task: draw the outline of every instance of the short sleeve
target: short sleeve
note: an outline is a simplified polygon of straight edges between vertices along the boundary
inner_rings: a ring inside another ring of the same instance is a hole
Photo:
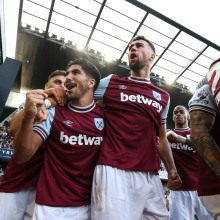
[[[208,81],[209,86],[213,96],[214,96],[216,102],[218,107],[218,111],[220,114],[220,59],[219,59],[212,63],[209,71],[207,75]]]
[[[52,107],[54,108],[47,109],[49,114],[48,115],[47,120],[43,122],[38,123],[36,122],[33,127],[33,130],[39,134],[42,138],[45,141],[49,135],[52,127],[52,123],[54,118],[55,112],[55,107]]]
[[[162,113],[162,124],[165,124],[166,122],[167,117],[169,109],[170,103],[170,95],[169,97],[168,102]]]
[[[97,100],[102,100],[104,95],[109,83],[111,78],[113,75],[112,73],[110,76],[109,74],[109,76],[102,79],[99,84],[97,88],[94,93],[94,99]]]
[[[200,110],[208,112],[216,116],[217,109],[217,105],[213,96],[209,88],[209,85],[207,84],[205,85],[204,85],[200,88],[196,90],[192,98],[190,99],[189,104],[189,111],[191,112],[195,110]]]

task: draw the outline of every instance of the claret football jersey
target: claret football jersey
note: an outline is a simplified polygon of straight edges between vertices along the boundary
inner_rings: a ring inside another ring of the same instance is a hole
[[[143,171],[158,170],[158,161],[157,138],[161,124],[166,123],[166,119],[169,106],[169,97],[168,93],[152,84],[149,79],[143,79],[139,77],[126,77],[121,79],[114,74],[102,79],[95,93],[95,99],[102,99],[105,106],[104,112],[106,121],[106,138],[103,147],[102,147],[98,164],[106,165],[122,169],[127,169],[132,170]]]
[[[13,154],[5,170],[4,176],[3,179],[0,184],[0,192],[2,192],[12,193],[31,187],[37,187],[38,180],[42,167],[44,159],[44,148],[42,145],[33,156],[31,159],[24,163],[18,164],[14,159]],[[20,105],[20,107],[13,113],[16,114],[21,111],[24,107],[25,106],[25,102]]]
[[[42,145],[33,156],[31,159],[24,163],[18,164],[14,159],[13,154],[6,168],[5,173],[3,179],[0,184],[0,192],[14,193],[15,192],[31,187],[37,187],[38,179],[43,165],[44,157],[44,148]]]
[[[188,190],[186,191],[193,190],[197,190],[199,173],[199,156],[197,151],[185,143],[182,143],[178,141],[172,140],[168,138],[169,143],[171,148],[175,164],[177,171],[182,181],[182,186],[176,190]],[[177,134],[187,138],[188,137],[189,138],[191,132],[191,128],[177,128],[175,129],[170,129],[173,131]]]
[[[45,154],[44,165],[41,172],[38,184],[36,198],[36,203],[44,205],[64,207],[85,205],[90,203],[90,197],[93,174],[98,158],[100,147],[103,141],[105,127],[104,123],[103,110],[93,102],[90,106],[81,108],[74,106],[70,103],[64,107],[49,108],[49,115],[46,121],[38,124],[34,124],[34,130],[41,136],[44,141],[43,144],[45,147]]]

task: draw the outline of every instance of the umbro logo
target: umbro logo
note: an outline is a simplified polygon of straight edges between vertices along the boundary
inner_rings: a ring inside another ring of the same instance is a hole
[[[123,90],[127,89],[127,86],[126,85],[119,85],[119,89],[125,89]]]
[[[63,121],[67,126],[72,127],[73,122],[69,120],[65,120],[67,121]]]

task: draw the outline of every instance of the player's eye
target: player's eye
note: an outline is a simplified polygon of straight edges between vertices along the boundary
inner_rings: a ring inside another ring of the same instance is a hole
[[[137,46],[137,48],[145,46],[141,43],[138,43]]]
[[[61,83],[62,82],[58,80],[54,82],[57,84],[60,85]]]
[[[132,49],[133,45],[130,45],[129,47],[129,51]]]

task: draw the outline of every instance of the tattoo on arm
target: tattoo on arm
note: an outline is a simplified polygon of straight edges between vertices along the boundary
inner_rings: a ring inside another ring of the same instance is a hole
[[[220,151],[217,145],[209,133],[214,123],[215,119],[215,117],[211,114],[206,112],[200,111],[194,111],[190,113],[191,131],[192,131],[191,136],[191,142],[192,140],[194,146],[201,156],[216,174],[220,177]]]

